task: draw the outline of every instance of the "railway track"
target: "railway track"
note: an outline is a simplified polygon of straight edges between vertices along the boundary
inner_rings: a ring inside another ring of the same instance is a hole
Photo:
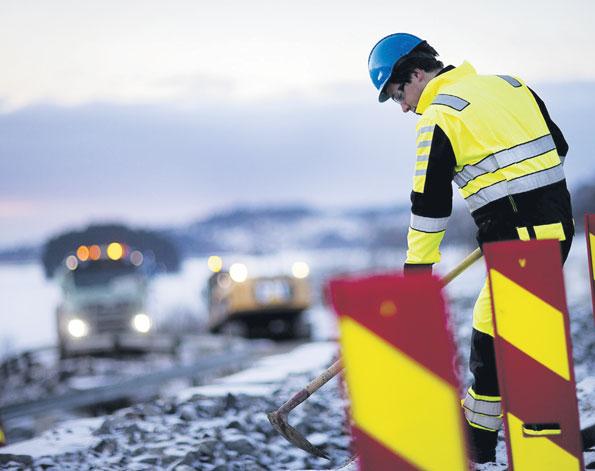
[[[34,389],[33,399],[7,401],[5,396],[0,403],[0,422],[6,424],[14,419],[37,416],[57,411],[68,411],[85,408],[101,407],[106,404],[127,401],[143,400],[158,395],[164,384],[177,379],[188,379],[194,382],[201,382],[212,377],[221,372],[238,371],[246,367],[257,358],[290,350],[296,346],[299,342],[290,342],[277,344],[245,341],[239,341],[239,345],[222,343],[208,353],[186,352],[186,358],[180,358],[165,365],[161,362],[137,360],[129,363],[125,360],[84,358],[59,361],[55,349],[47,347],[21,353],[3,362],[0,366],[0,396],[17,378],[19,383],[13,384],[11,393],[14,397],[21,387]],[[103,361],[110,365],[110,372],[106,376],[113,375],[109,383],[80,389],[67,386],[62,376],[68,376],[70,380],[77,380],[77,369],[82,376],[89,370],[98,370],[97,363]],[[52,393],[34,391],[40,381],[51,382]],[[115,375],[114,371],[120,369],[119,365],[126,365],[133,371],[123,375]],[[28,397],[25,392],[18,397]],[[51,366],[52,361],[58,362]],[[199,338],[193,341],[200,342]]]
[[[242,351],[215,355],[198,360],[191,365],[174,366],[163,370],[127,378],[113,384],[91,388],[80,391],[69,391],[65,393],[37,400],[7,405],[0,407],[0,417],[7,421],[18,417],[29,416],[56,410],[69,410],[97,405],[108,402],[137,397],[140,391],[145,395],[157,394],[161,385],[166,382],[178,378],[195,378],[217,369],[236,368],[244,366],[254,358],[254,353]]]

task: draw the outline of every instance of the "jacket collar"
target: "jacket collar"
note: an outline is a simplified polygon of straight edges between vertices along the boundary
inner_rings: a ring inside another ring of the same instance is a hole
[[[416,114],[423,114],[427,108],[433,101],[436,96],[440,93],[440,90],[446,86],[456,82],[466,76],[477,74],[473,66],[466,61],[456,68],[444,68],[438,75],[428,82],[421,95],[416,108]]]

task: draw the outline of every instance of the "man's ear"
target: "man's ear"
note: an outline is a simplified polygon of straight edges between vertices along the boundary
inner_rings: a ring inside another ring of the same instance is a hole
[[[416,79],[419,82],[423,81],[425,77],[425,73],[426,74],[424,70],[419,68],[415,68],[412,74]]]

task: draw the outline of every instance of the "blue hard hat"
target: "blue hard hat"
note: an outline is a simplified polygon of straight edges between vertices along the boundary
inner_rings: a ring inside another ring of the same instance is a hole
[[[418,45],[424,41],[413,35],[405,33],[395,33],[383,38],[373,47],[369,56],[368,63],[369,74],[374,85],[379,91],[379,102],[385,102],[389,97],[384,88],[391,76],[394,66],[401,58],[409,53]]]

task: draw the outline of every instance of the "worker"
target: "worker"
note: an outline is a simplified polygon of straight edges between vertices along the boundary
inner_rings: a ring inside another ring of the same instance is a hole
[[[425,41],[411,34],[397,33],[383,38],[373,47],[368,60],[369,74],[382,102],[393,100],[406,112],[411,111],[421,116],[416,127],[417,135],[410,226],[408,231],[405,273],[415,270],[431,271],[432,265],[440,260],[440,248],[452,207],[452,180],[456,183],[478,228],[477,237],[479,244],[500,240],[558,239],[561,243],[563,261],[568,256],[574,231],[570,199],[562,164],[569,148],[561,131],[552,120],[544,103],[520,78],[507,75],[478,75],[471,63],[465,62],[456,67],[443,65],[435,49]],[[494,462],[498,431],[502,423],[502,412],[496,371],[489,286],[486,281],[474,306],[470,361],[473,382],[462,402],[468,431],[470,457],[477,463]]]

